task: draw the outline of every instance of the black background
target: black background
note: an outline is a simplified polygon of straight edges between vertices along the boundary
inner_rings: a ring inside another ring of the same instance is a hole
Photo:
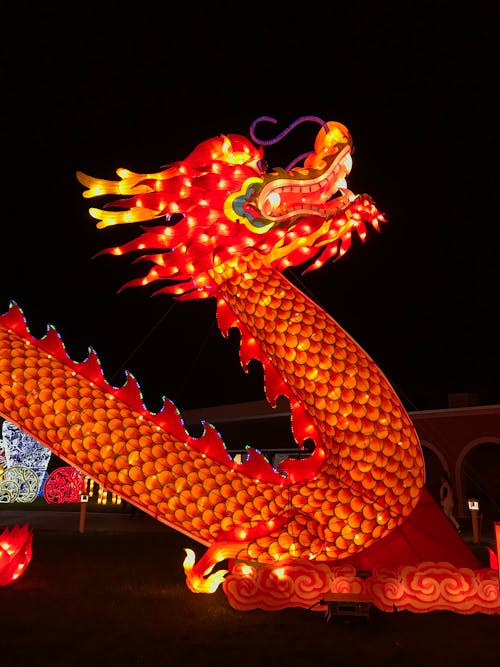
[[[129,239],[134,230],[96,228],[87,208],[95,202],[83,199],[75,171],[112,179],[118,166],[146,173],[187,156],[199,142],[222,133],[248,134],[251,123],[262,114],[277,118],[276,133],[300,116],[311,114],[348,125],[356,147],[349,185],[353,191],[370,193],[388,221],[380,234],[371,231],[365,244],[357,243],[343,259],[302,277],[297,269],[286,275],[333,316],[377,362],[410,410],[446,407],[448,392],[477,392],[481,403],[500,403],[498,332],[498,236],[497,165],[498,15],[493,3],[305,3],[291,11],[279,3],[179,3],[20,3],[2,8],[2,259],[0,263],[0,310],[4,312],[12,300],[22,308],[33,333],[41,337],[50,323],[58,330],[72,358],[82,360],[93,346],[109,381],[121,385],[126,368],[139,380],[148,407],[159,410],[163,395],[172,399],[180,410],[263,399],[262,374],[256,363],[246,375],[239,365],[236,331],[226,341],[216,327],[214,299],[179,304],[167,296],[152,297],[144,289],[117,290],[147,265],[133,265],[130,258],[92,257],[101,249]],[[317,128],[308,122],[265,153],[270,167],[285,166],[297,155],[311,149]]]

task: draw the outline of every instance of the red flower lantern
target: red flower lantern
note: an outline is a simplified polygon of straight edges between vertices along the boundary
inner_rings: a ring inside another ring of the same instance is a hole
[[[31,560],[32,554],[32,540],[33,534],[28,525],[21,526],[17,524],[10,529],[6,528],[0,535],[0,587],[14,582],[23,574]]]

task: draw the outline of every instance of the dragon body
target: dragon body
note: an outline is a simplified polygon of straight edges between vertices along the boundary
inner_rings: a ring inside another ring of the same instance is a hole
[[[154,174],[138,174],[119,168],[120,181],[105,181],[78,173],[79,180],[88,188],[83,196],[114,195],[105,209],[90,209],[100,228],[115,224],[149,223],[131,243],[104,251],[116,255],[137,251],[152,265],[145,277],[127,283],[126,287],[159,283],[157,293],[173,293],[177,299],[216,297],[218,326],[225,336],[233,326],[240,331],[240,359],[245,370],[252,358],[263,364],[266,396],[271,405],[282,395],[290,402],[292,432],[299,446],[313,441],[315,450],[308,458],[286,460],[275,470],[258,450],[249,447],[244,461],[233,460],[215,429],[207,423],[200,438],[190,436],[175,405],[166,399],[163,409],[155,414],[144,408],[137,383],[130,375],[122,388],[108,384],[93,350],[82,363],[69,358],[57,333],[51,327],[42,339],[33,338],[16,303],[0,319],[0,412],[71,465],[147,513],[207,547],[197,564],[190,549],[184,563],[187,583],[193,591],[215,591],[226,571],[212,571],[215,564],[227,558],[268,563],[295,558],[337,562],[388,536],[416,508],[424,482],[423,458],[415,428],[391,385],[376,364],[334,319],[283,276],[283,269],[310,261],[307,270],[319,268],[327,259],[344,254],[355,231],[364,239],[368,225],[377,228],[383,218],[367,195],[353,195],[344,182],[351,168],[351,138],[343,124],[323,122],[314,147],[302,166],[265,172],[262,166],[263,149],[239,134],[217,137],[200,144],[186,159]]]

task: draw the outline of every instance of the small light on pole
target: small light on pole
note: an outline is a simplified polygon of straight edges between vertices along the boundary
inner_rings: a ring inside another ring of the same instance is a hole
[[[473,534],[473,540],[474,544],[479,544],[479,524],[478,520],[479,508],[479,500],[471,497],[468,501],[468,506],[471,513]]]

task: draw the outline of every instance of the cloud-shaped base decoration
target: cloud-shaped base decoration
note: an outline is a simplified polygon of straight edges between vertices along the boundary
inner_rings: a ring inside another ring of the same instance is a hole
[[[247,611],[252,609],[277,610],[293,607],[303,607],[325,612],[327,607],[319,602],[331,593],[354,597],[361,595],[370,600],[375,607],[386,612],[406,610],[417,613],[445,610],[463,614],[481,613],[490,614],[500,614],[500,596],[498,572],[488,568],[477,570],[462,568],[443,562],[424,562],[417,565],[377,569],[367,579],[357,576],[356,569],[350,565],[340,566],[303,561],[270,565],[236,563],[224,580],[223,589],[230,604],[235,609]]]

